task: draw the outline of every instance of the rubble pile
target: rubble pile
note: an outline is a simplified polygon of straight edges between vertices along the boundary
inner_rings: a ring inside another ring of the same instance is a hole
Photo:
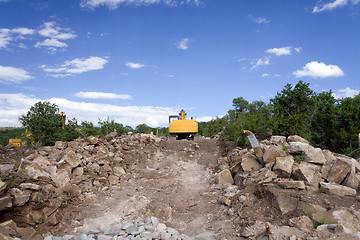
[[[330,239],[360,239],[360,220],[359,201],[357,195],[359,190],[360,172],[360,165],[359,161],[349,157],[311,146],[307,140],[295,135],[287,138],[283,136],[272,136],[270,140],[261,141],[260,145],[263,152],[263,157],[256,157],[253,149],[235,148],[229,156],[219,159],[219,172],[216,176],[216,182],[224,189],[219,201],[230,208],[229,213],[238,217],[238,223],[248,227],[242,229],[240,236],[246,238],[257,238],[263,234],[271,236],[275,239],[314,239]],[[267,231],[266,224],[273,229]],[[285,222],[286,226],[279,226]],[[235,193],[229,195],[229,191]],[[250,213],[246,213],[248,207]],[[260,201],[260,205],[255,205]]]

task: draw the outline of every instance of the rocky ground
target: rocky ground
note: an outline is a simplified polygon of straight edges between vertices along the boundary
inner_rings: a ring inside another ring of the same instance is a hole
[[[222,239],[360,239],[360,204],[358,193],[360,174],[360,163],[354,159],[310,146],[307,141],[297,136],[286,137],[274,136],[269,140],[261,142],[261,155],[248,148],[234,148],[234,144],[215,138],[196,137],[194,141],[160,138],[150,134],[127,135],[118,137],[113,133],[103,138],[91,137],[70,142],[57,142],[54,147],[45,147],[35,150],[25,149],[0,149],[0,174],[5,182],[0,182],[0,240],[17,238],[25,239]],[[27,183],[13,184],[19,177],[22,183],[25,174]]]

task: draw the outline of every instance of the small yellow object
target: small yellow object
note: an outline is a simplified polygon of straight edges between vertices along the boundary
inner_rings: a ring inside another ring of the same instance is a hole
[[[20,147],[22,144],[23,146],[22,141],[21,139],[9,139],[9,144],[10,144],[14,147]]]
[[[172,135],[177,135],[179,139],[182,139],[190,137],[190,135],[198,133],[198,124],[195,120],[191,119],[186,119],[186,114],[184,110],[180,110],[182,111],[177,115],[173,115],[169,116],[169,134]]]

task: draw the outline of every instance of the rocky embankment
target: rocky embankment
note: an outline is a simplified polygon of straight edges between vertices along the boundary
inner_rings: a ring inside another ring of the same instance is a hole
[[[359,160],[313,147],[304,139],[298,136],[273,136],[259,144],[264,156],[258,158],[251,148],[234,148],[233,144],[216,139],[197,138],[193,141],[177,141],[146,134],[119,136],[113,133],[103,138],[91,137],[70,142],[57,142],[54,147],[42,147],[21,159],[18,164],[3,164],[0,168],[2,176],[7,172],[27,173],[28,180],[13,189],[0,181],[0,239],[54,239],[58,240],[73,239],[268,239],[360,239],[360,201],[358,196],[360,173]]]

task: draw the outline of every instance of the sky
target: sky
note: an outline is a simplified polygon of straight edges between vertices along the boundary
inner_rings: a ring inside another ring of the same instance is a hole
[[[311,89],[318,93],[331,90],[336,98],[352,97],[360,92],[360,0],[215,0],[0,0],[0,127],[21,126],[18,117],[27,112],[31,106],[40,101],[48,101],[55,104],[66,113],[68,119],[76,118],[78,122],[91,121],[95,124],[108,118],[117,122],[134,127],[142,123],[155,127],[167,127],[169,115],[177,114],[183,109],[198,121],[208,121],[213,118],[224,116],[232,107],[232,100],[240,96],[249,101],[261,100],[267,103],[289,83],[294,85],[301,80],[310,84]]]

